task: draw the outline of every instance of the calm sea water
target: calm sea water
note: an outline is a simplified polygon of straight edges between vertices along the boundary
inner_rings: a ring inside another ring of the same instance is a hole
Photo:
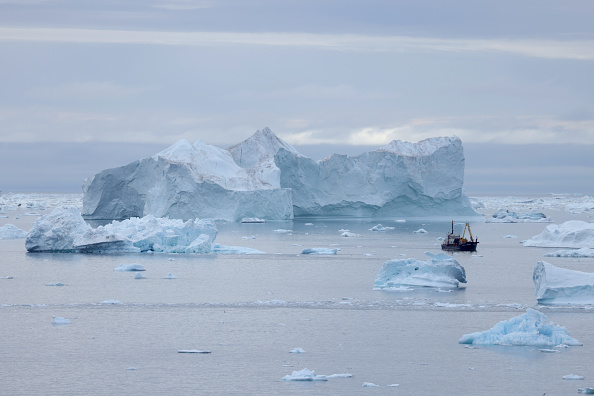
[[[13,276],[0,281],[0,395],[109,395],[208,394],[299,395],[388,394],[411,395],[569,395],[586,386],[594,387],[594,310],[591,306],[567,307],[537,307],[531,273],[538,260],[546,260],[557,266],[593,273],[594,259],[545,258],[544,253],[558,249],[525,248],[519,242],[540,233],[547,224],[488,224],[479,219],[470,224],[480,242],[478,252],[455,254],[456,259],[466,268],[468,283],[449,293],[424,288],[405,292],[372,291],[374,280],[383,263],[389,259],[409,257],[425,260],[424,252],[440,253],[438,237],[446,235],[450,224],[444,219],[393,221],[305,219],[299,221],[261,224],[219,224],[218,244],[250,247],[264,251],[266,255],[143,255],[27,254],[22,240],[0,240],[0,277]],[[522,314],[527,307],[536,307],[585,345],[563,349],[556,353],[543,353],[532,347],[482,347],[470,350],[457,342],[463,334],[489,329],[498,322]],[[353,378],[333,378],[325,382],[302,383],[282,381],[283,376],[306,367],[324,375],[350,373]],[[119,264],[143,264],[147,279],[134,279],[135,273],[113,271]],[[302,248],[331,247],[341,249],[336,256],[300,255]],[[0,224],[12,223],[27,230],[36,217],[12,214]],[[547,212],[557,222],[585,216]],[[384,232],[373,232],[368,229],[379,223],[396,228]],[[71,325],[52,325],[53,315],[70,319]],[[181,354],[182,349],[209,350],[211,354]],[[585,381],[562,380],[566,374],[584,375]],[[341,236],[343,228],[360,235],[349,239]],[[289,353],[298,346],[307,352],[300,354]],[[365,381],[381,386],[371,388],[361,387]],[[413,234],[422,227],[428,234]],[[67,286],[46,286],[59,281]],[[169,273],[178,279],[162,279]]]

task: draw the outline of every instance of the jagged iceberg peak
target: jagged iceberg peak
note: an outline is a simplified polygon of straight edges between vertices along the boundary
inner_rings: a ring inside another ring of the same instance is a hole
[[[434,137],[423,140],[416,143],[398,140],[394,140],[387,145],[379,148],[375,151],[386,151],[394,153],[398,155],[413,157],[427,156],[435,153],[438,149],[452,145],[457,145],[461,146],[462,144],[461,140],[456,136],[450,137]]]
[[[243,168],[252,168],[267,162],[274,162],[274,157],[280,149],[284,149],[298,156],[302,156],[295,148],[275,135],[267,126],[261,130],[257,130],[254,134],[242,142],[228,148],[236,163]]]

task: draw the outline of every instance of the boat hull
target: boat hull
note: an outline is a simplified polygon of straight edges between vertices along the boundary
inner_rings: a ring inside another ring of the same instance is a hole
[[[442,244],[442,250],[453,251],[476,251],[478,242],[469,242],[465,243],[453,245]]]

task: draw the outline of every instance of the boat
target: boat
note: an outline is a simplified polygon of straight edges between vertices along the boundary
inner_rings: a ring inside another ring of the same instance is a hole
[[[452,221],[452,225],[451,232],[447,235],[446,239],[441,243],[442,250],[453,251],[476,251],[478,242],[478,238],[473,238],[468,221],[465,224],[464,231],[462,237],[458,234],[454,234],[454,221]],[[465,239],[466,230],[468,230],[469,235],[469,239]]]

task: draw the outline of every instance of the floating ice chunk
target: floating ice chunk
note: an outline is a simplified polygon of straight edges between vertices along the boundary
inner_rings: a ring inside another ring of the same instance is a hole
[[[123,305],[122,301],[111,299],[109,300],[105,300],[100,303],[103,304],[110,305],[108,304],[115,305]]]
[[[250,217],[252,218],[242,218],[240,222],[243,223],[266,223],[266,220],[264,219],[256,218]]]
[[[303,349],[299,347],[293,349],[289,352],[291,353],[295,353],[298,354],[307,352]]]
[[[413,233],[418,234],[424,234],[429,232],[425,230],[426,229],[421,228],[415,231],[413,231]]]
[[[395,222],[398,223],[404,223],[407,221],[404,219],[396,219]]]
[[[71,322],[70,320],[63,317],[53,316],[52,323],[54,325],[64,325],[71,324]]]
[[[386,227],[381,225],[383,224],[378,224],[369,229],[371,231],[376,231],[380,232],[394,229],[394,227]]]
[[[394,383],[396,384],[390,384],[386,386],[388,387],[399,387],[399,384]]]
[[[178,353],[182,353],[197,354],[208,354],[212,352],[207,350],[187,349],[189,350],[178,350]]]
[[[397,290],[404,286],[449,287],[458,287],[460,283],[466,283],[466,278],[465,269],[453,258],[449,257],[448,259],[432,259],[428,261],[417,260],[413,258],[405,259],[398,259],[390,260],[384,263],[382,268],[376,276],[374,290]]]
[[[341,373],[337,374],[333,374],[326,377],[328,378],[352,378],[353,376],[352,374],[348,373]]]
[[[256,239],[256,236],[252,236],[254,235],[250,236],[242,236],[242,239],[247,240],[251,240]]]
[[[378,387],[380,386],[374,383],[368,382],[364,382],[362,385],[362,387]]]
[[[555,257],[578,258],[589,258],[594,257],[594,248],[579,248],[581,249],[563,250],[559,250],[555,252],[545,254],[546,257]]]
[[[0,227],[0,239],[22,239],[27,237],[27,232],[19,228],[12,224],[4,224],[6,225]]]
[[[51,283],[45,285],[47,286],[67,286],[67,285],[61,282],[56,282],[58,283]]]
[[[551,222],[552,220],[546,216],[546,215],[535,210],[530,210],[529,212],[523,213],[515,212],[504,209],[500,209],[500,210],[485,221],[487,223],[516,223],[539,222]]]
[[[514,239],[519,237],[516,235],[506,235],[504,236],[503,237],[503,238],[508,239]]]
[[[336,255],[338,250],[339,249],[333,248],[307,248],[302,250],[301,254],[323,255]]]
[[[291,375],[287,375],[281,379],[287,381],[327,381],[327,376],[323,375],[315,375],[315,371],[304,368],[303,370],[297,371],[293,371]]]
[[[533,271],[533,281],[535,285],[536,297],[540,304],[594,304],[594,273],[588,273],[556,267],[545,261],[539,261]]]
[[[543,314],[535,309],[528,308],[526,313],[510,319],[506,321],[501,321],[489,330],[464,335],[458,342],[462,344],[497,345],[524,346],[552,346],[561,345],[576,346],[583,345],[578,340],[571,338],[565,327],[558,326],[551,323],[546,325],[547,317]]]
[[[0,277],[0,279],[14,279],[14,277],[12,276],[3,276],[5,277]]]
[[[122,264],[112,270],[116,271],[124,272],[127,271],[145,271],[145,268],[140,264],[135,263],[133,264]]]
[[[306,223],[303,225],[308,226],[312,226],[315,224],[311,223]]]
[[[588,387],[584,388],[580,388],[578,389],[578,393],[585,394],[594,394],[594,388]]]
[[[579,375],[571,374],[563,376],[564,381],[565,380],[584,380],[584,377]]]
[[[57,208],[49,214],[37,219],[26,237],[26,249],[31,252],[74,252],[97,253],[145,252],[190,253],[209,253],[217,232],[216,225],[210,220],[189,220],[185,222],[176,219],[156,218],[150,215],[142,218],[131,218],[120,222],[116,221],[93,229],[84,221],[77,208],[72,206]]]
[[[346,231],[341,234],[342,237],[358,237],[361,235],[354,233],[353,233],[349,231]]]
[[[162,278],[165,279],[175,279],[179,278],[171,273],[168,273],[168,275]]]
[[[228,246],[217,244],[213,244],[212,249],[212,253],[219,254],[242,254],[246,255],[255,254],[265,254],[267,253],[252,248],[237,246]]]
[[[146,279],[148,278],[141,273],[142,272],[137,272],[135,275],[134,279]]]
[[[581,248],[594,246],[594,223],[589,223],[577,220],[570,220],[559,225],[555,224],[548,225],[542,233],[531,238],[531,239],[524,241],[524,246],[549,247]]]
[[[278,233],[291,233],[294,231],[287,229],[276,229],[274,230],[273,231],[273,232]]]

